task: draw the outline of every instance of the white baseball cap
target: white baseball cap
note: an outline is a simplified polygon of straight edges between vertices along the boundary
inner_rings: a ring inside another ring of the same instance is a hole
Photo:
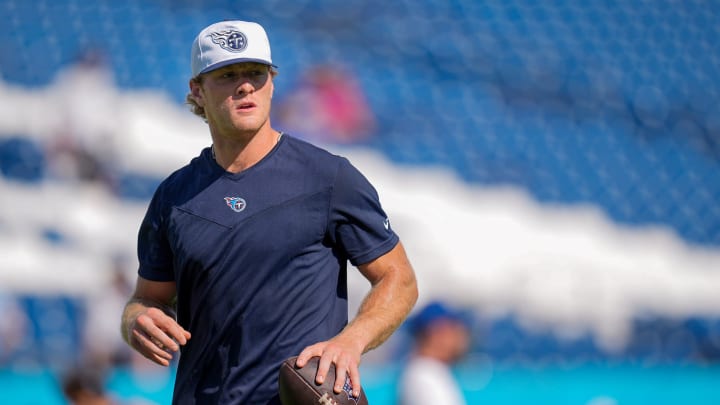
[[[191,51],[191,61],[192,77],[235,63],[246,62],[256,62],[273,66],[269,41],[266,33],[262,26],[254,22],[238,21],[223,21],[209,26],[202,30],[194,40]]]

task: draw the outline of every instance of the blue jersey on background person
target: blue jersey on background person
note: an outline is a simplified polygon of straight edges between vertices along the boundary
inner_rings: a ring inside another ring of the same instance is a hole
[[[339,394],[348,376],[352,395],[358,396],[361,383],[358,369],[362,354],[384,342],[406,317],[418,297],[414,273],[401,244],[382,208],[376,190],[349,161],[272,128],[269,119],[276,72],[265,30],[255,22],[225,21],[202,29],[192,46],[192,74],[187,102],[208,123],[212,144],[188,165],[173,173],[158,187],[140,229],[138,247],[140,267],[136,288],[122,315],[122,335],[131,346],[152,361],[167,367],[174,353],[181,350],[173,399],[173,404],[277,404],[277,373],[282,360],[298,354],[297,366],[303,367],[312,356],[321,357],[316,380],[321,383],[332,363],[338,371],[334,387]],[[356,316],[348,323],[346,273],[349,260],[372,284]]]

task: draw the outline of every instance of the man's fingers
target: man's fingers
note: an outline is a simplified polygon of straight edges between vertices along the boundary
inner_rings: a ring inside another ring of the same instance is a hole
[[[160,345],[159,346],[156,339],[147,336],[141,332],[136,330],[133,333],[135,340],[138,344],[139,348],[143,351],[149,354],[152,353],[158,356],[169,360],[172,359],[172,353],[165,349]]]
[[[155,319],[155,323],[159,329],[160,329],[177,343],[181,345],[186,344],[190,336],[189,332],[185,331],[175,320],[163,314],[163,316],[156,320]]]
[[[343,391],[343,388],[345,381],[346,374],[348,366],[348,360],[344,357],[340,357],[335,363],[335,375],[336,373],[334,384],[334,392],[337,394]]]
[[[159,365],[166,367],[170,366],[170,360],[167,359],[163,357],[161,357],[154,353],[143,353],[141,352],[145,357]]]
[[[345,384],[346,378],[346,371],[343,369],[337,369],[336,367],[336,380],[335,380],[333,389],[334,393],[338,394],[342,392]]]
[[[159,346],[164,349],[165,348],[174,351],[180,350],[177,343],[172,339],[161,329],[154,324],[149,318],[139,317],[137,322],[142,332],[146,335],[151,338],[154,346]]]
[[[353,366],[355,367],[350,367],[348,371],[352,388],[352,393],[353,397],[358,398],[360,394],[361,385],[360,376],[359,370],[357,366]]]
[[[167,367],[168,367],[170,363],[169,361],[154,354],[153,353],[151,358],[150,356],[149,359],[162,366]]]
[[[133,330],[133,336],[138,343],[137,347],[142,354],[149,359],[154,361],[159,364],[167,366],[172,358],[172,354],[158,346],[153,340],[137,330]]]
[[[347,379],[349,379],[352,390],[352,394],[355,398],[359,396],[360,388],[360,375],[358,365],[353,363],[349,357],[340,357],[336,363],[336,378],[334,384],[334,393],[341,393],[344,389]]]
[[[311,358],[316,357],[321,357],[319,362],[315,380],[317,384],[322,384],[324,380],[330,365],[333,361],[332,357],[329,356],[327,352],[324,352],[325,346],[324,344],[315,344],[307,347],[302,351],[296,360],[296,366],[300,368],[304,367]]]
[[[137,319],[137,325],[140,326],[143,332],[157,341],[156,344],[174,351],[180,350],[178,344],[185,344],[187,340],[182,328],[172,319],[163,315],[165,318],[155,319],[148,315],[140,315]]]
[[[326,376],[331,364],[334,363],[334,359],[332,355],[327,352],[325,352],[321,357],[318,365],[318,369],[316,375],[316,383],[321,384],[324,382]]]
[[[190,333],[185,330],[177,323],[175,319],[169,316],[164,312],[158,308],[149,308],[146,312],[138,317],[138,321],[142,321],[146,323],[151,323],[156,326],[181,345],[186,344],[188,339],[190,339]]]
[[[162,366],[169,366],[170,362],[173,358],[173,352],[179,351],[181,345],[185,345],[190,337],[190,333],[182,328],[175,319],[169,316],[159,308],[151,307],[141,312],[128,324],[127,339],[131,346],[148,359]]]
[[[312,357],[319,357],[322,353],[322,351],[317,344],[310,346],[306,347],[298,356],[296,360],[296,366],[299,368],[303,368]]]
[[[335,393],[342,392],[346,382],[346,377],[349,378],[352,389],[352,395],[357,398],[360,393],[360,377],[358,360],[345,351],[339,349],[336,345],[328,344],[328,342],[323,342],[307,347],[298,355],[296,362],[296,367],[303,368],[312,357],[320,357],[315,378],[316,384],[322,384],[326,378],[331,365],[335,364],[335,380],[331,382]]]

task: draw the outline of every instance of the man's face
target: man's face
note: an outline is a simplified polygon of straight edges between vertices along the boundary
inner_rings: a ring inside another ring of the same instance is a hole
[[[274,89],[270,67],[259,63],[239,63],[217,69],[202,75],[201,83],[190,81],[191,91],[197,103],[204,108],[209,126],[220,135],[230,137],[246,134],[252,135],[265,126],[269,124],[272,94]]]
[[[432,345],[434,351],[448,363],[453,363],[461,359],[468,349],[470,342],[470,331],[464,323],[453,319],[437,319],[426,329],[426,341],[428,345]]]

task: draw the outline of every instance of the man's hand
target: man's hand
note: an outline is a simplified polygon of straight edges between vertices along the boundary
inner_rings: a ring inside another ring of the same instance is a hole
[[[317,384],[322,384],[326,376],[331,364],[335,365],[336,376],[334,384],[334,393],[342,393],[346,378],[348,374],[353,388],[352,394],[355,398],[359,397],[361,384],[360,379],[359,366],[363,349],[358,347],[353,343],[357,339],[349,339],[341,334],[330,340],[317,343],[307,347],[301,352],[296,361],[296,365],[302,369],[312,357],[320,357],[316,379]]]
[[[126,335],[130,346],[147,358],[156,363],[163,366],[168,366],[173,354],[179,350],[179,345],[185,345],[190,337],[190,333],[182,328],[174,319],[164,313],[161,309],[154,307],[148,307],[138,312],[134,319],[128,322],[128,329]]]
[[[329,340],[306,347],[299,355],[295,366],[303,368],[311,357],[320,357],[316,379],[317,384],[322,384],[331,364],[335,364],[336,378],[334,385],[334,393],[342,392],[347,374],[353,387],[353,396],[357,398],[360,394],[360,378],[359,367],[361,355],[385,341],[402,322],[410,311],[418,296],[417,284],[414,273],[401,243],[398,243],[390,252],[370,262],[359,265],[358,269],[371,284],[372,288],[363,300],[357,315],[340,334]]]
[[[182,328],[175,320],[172,308],[172,303],[175,297],[176,289],[174,282],[157,282],[138,277],[135,291],[124,309],[121,322],[121,329],[124,340],[134,349],[150,360],[162,366],[168,366],[173,357],[173,353],[179,351],[179,345],[185,345],[190,337],[190,333]]]

